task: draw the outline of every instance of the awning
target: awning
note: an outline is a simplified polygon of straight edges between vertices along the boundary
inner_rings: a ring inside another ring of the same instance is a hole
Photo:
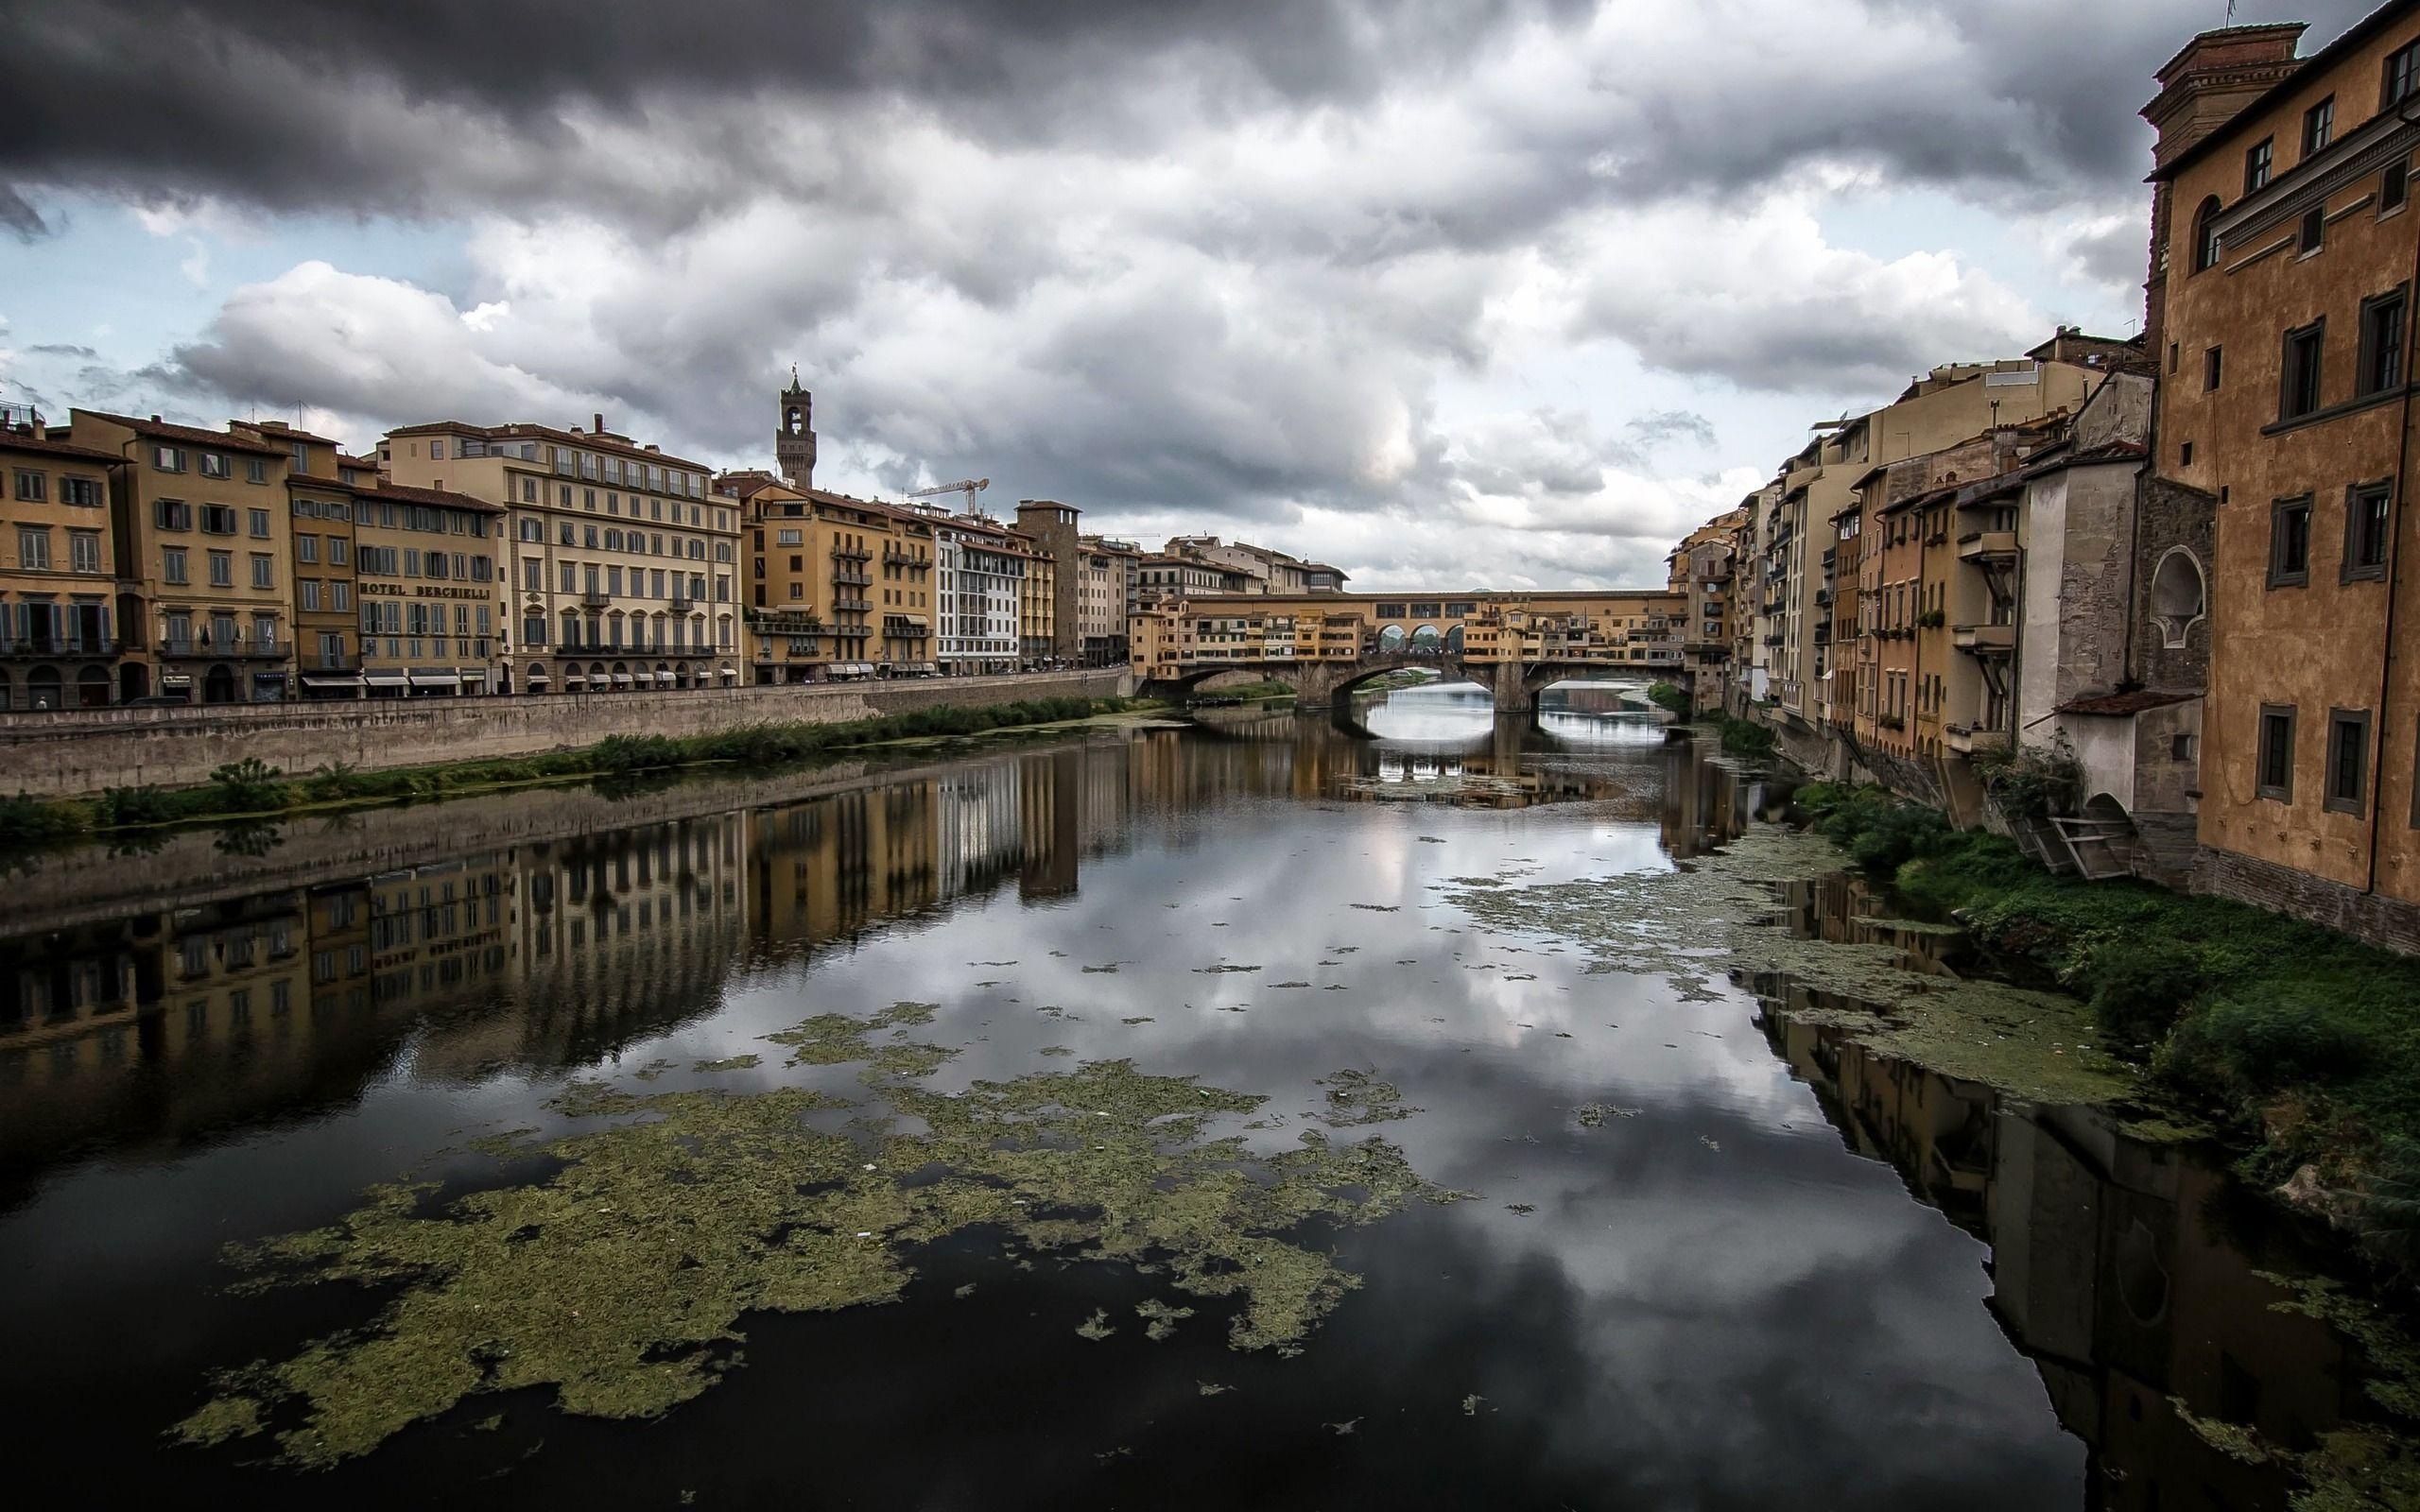
[[[574,685],[585,685],[588,679],[585,674],[575,670],[567,673],[565,679],[567,686]]]
[[[465,684],[478,683],[483,684],[488,680],[489,675],[485,669],[462,669],[458,674]]]
[[[305,674],[302,677],[302,685],[309,688],[345,688],[359,689],[363,684],[363,679],[357,675],[331,676],[317,676]]]
[[[738,676],[735,670],[727,666],[717,668],[717,676],[726,679],[735,679]]]
[[[668,670],[659,669],[652,675],[657,685],[666,687],[673,686],[675,679],[674,673]]]
[[[438,688],[460,688],[462,678],[457,673],[450,671],[430,671],[413,670],[409,675],[412,685],[416,687]]]
[[[615,672],[611,675],[611,679],[614,685],[619,687],[629,687],[633,685],[633,679],[631,674],[625,672]]]
[[[366,670],[364,675],[367,681],[372,685],[381,686],[402,686],[410,679],[406,669],[394,667],[373,667]]]
[[[550,680],[548,673],[544,665],[528,667],[525,674],[525,680],[531,682],[544,682]]]

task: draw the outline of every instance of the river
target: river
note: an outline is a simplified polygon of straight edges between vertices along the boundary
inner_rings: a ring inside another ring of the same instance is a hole
[[[0,1383],[20,1504],[1101,1507],[2037,1508],[2283,1506],[2284,1472],[2224,1454],[2170,1404],[2296,1446],[2362,1415],[2360,1350],[2259,1274],[2297,1260],[2204,1154],[2136,1140],[2102,1110],[2027,1106],[1848,1041],[1789,977],[1749,976],[1693,992],[1544,933],[1481,925],[1466,891],[1694,867],[1780,799],[1642,716],[1547,705],[1530,729],[1497,727],[1483,694],[1441,689],[1363,701],[1344,720],[1248,711],[829,774],[473,801],[46,863],[12,878],[0,1057]],[[1895,929],[1859,883],[1833,876],[1775,900],[1797,936],[1896,944],[1920,970],[1956,970],[1953,938]]]

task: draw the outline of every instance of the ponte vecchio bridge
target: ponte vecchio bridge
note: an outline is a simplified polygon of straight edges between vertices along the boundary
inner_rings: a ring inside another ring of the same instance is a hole
[[[1473,592],[1449,594],[1375,594],[1226,595],[1162,599],[1138,606],[1128,626],[1132,669],[1144,690],[1174,696],[1225,673],[1248,673],[1289,686],[1307,705],[1330,705],[1371,679],[1404,668],[1434,668],[1449,680],[1470,680],[1489,688],[1499,714],[1534,711],[1538,694],[1555,683],[1578,679],[1631,682],[1637,686],[1683,676],[1688,602],[1685,593],[1656,590],[1558,593]]]

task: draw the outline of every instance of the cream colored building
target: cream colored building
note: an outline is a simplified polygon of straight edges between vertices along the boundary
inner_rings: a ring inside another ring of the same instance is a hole
[[[481,426],[448,421],[399,428],[379,444],[382,472],[396,484],[465,495],[508,507],[506,566],[512,614],[499,632],[499,692],[616,692],[641,687],[730,687],[741,680],[740,523],[737,503],[713,493],[707,468],[604,429],[601,415],[589,429],[562,429],[524,422]]]

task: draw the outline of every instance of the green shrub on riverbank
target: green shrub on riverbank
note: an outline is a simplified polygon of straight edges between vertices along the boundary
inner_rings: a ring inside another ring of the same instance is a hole
[[[1690,696],[1676,684],[1658,680],[1648,689],[1647,697],[1651,702],[1683,719],[1688,718],[1693,712]]]
[[[1796,797],[1824,833],[1910,898],[1960,912],[1983,948],[2031,961],[2091,1002],[2113,1052],[2147,1062],[2169,1089],[2216,1112],[2251,1142],[2253,1175],[2275,1182],[2309,1161],[2328,1185],[2357,1191],[2381,1241],[2407,1246],[2420,1237],[2420,1203],[2394,1198],[2401,1172],[2420,1165],[2392,1153],[2420,1151],[2420,964],[2323,928],[2225,899],[2181,895],[2132,880],[2092,883],[2042,870],[2001,836],[1953,831],[1940,815],[1871,789],[1813,783]]]
[[[943,707],[843,724],[769,723],[696,736],[612,736],[588,747],[528,756],[364,772],[338,762],[293,781],[254,758],[220,766],[207,784],[177,790],[147,786],[111,788],[90,800],[0,798],[0,850],[27,848],[93,834],[242,816],[274,815],[298,807],[430,799],[518,783],[589,777],[614,779],[698,765],[773,765],[831,752],[908,739],[972,735],[1000,729],[1070,721],[1148,706],[1148,699],[1049,697],[986,707]]]
[[[1770,758],[1777,750],[1778,737],[1772,729],[1754,722],[1737,718],[1725,713],[1717,713],[1709,722],[1717,732],[1720,747],[1725,754],[1744,758]]]

